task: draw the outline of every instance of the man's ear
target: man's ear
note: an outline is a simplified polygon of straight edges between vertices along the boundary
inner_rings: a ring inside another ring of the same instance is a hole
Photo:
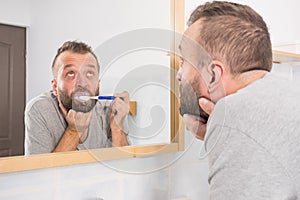
[[[222,77],[224,73],[225,69],[223,63],[222,63],[218,61],[213,61],[210,67],[211,79],[209,83],[209,92],[212,92],[218,89],[222,83]]]
[[[98,81],[98,91],[100,94],[100,88],[101,84],[100,83],[100,78]]]
[[[52,86],[52,91],[53,95],[58,96],[57,83],[57,82],[54,78],[51,82]]]

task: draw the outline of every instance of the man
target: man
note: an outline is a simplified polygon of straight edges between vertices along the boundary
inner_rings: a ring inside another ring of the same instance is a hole
[[[203,139],[209,162],[210,199],[300,199],[300,117],[299,90],[293,81],[280,78],[270,72],[272,67],[272,53],[269,33],[266,25],[261,16],[248,6],[232,3],[215,1],[200,6],[192,13],[188,23],[189,27],[185,32],[180,47],[182,59],[180,68],[177,77],[180,82],[181,100],[181,113],[188,129],[195,134],[197,138]]]
[[[80,96],[95,96],[99,95],[100,80],[99,79],[99,64],[96,56],[88,45],[84,43],[75,41],[67,41],[58,50],[53,62],[52,67],[53,78],[52,83],[52,91],[42,94],[30,101],[26,107],[25,114],[25,155],[44,153],[69,151],[85,149],[128,145],[126,135],[123,131],[122,124],[125,117],[129,112],[129,96],[127,92],[113,95],[117,97],[112,101],[110,105],[93,100],[81,100]]]

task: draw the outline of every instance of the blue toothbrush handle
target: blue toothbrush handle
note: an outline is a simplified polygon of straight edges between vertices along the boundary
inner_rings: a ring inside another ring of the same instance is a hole
[[[116,98],[113,96],[98,96],[98,100],[113,100]]]

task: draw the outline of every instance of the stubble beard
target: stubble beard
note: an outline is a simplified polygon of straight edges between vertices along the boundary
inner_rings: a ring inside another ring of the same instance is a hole
[[[97,100],[91,99],[87,101],[83,101],[79,100],[76,98],[74,97],[83,96],[98,96],[99,94],[99,86],[94,93],[85,88],[79,87],[80,88],[76,88],[71,94],[72,95],[68,95],[67,91],[58,89],[58,93],[60,100],[62,104],[65,108],[68,111],[72,109],[76,111],[77,112],[81,112],[85,113],[89,112],[93,109],[96,104]]]
[[[182,117],[185,114],[193,115],[201,118],[206,121],[208,120],[209,115],[203,111],[204,110],[200,107],[198,102],[201,95],[197,93],[195,87],[196,89],[198,85],[195,80],[190,84],[183,80],[182,79],[180,86],[180,113]]]

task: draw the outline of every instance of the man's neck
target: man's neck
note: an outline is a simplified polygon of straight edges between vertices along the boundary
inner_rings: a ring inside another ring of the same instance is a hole
[[[226,84],[224,84],[226,89],[226,95],[229,95],[234,93],[241,89],[258,80],[264,77],[264,75],[268,72],[264,70],[254,70],[252,71],[245,72],[243,73],[238,75],[233,78],[232,76],[230,77],[226,80]]]

